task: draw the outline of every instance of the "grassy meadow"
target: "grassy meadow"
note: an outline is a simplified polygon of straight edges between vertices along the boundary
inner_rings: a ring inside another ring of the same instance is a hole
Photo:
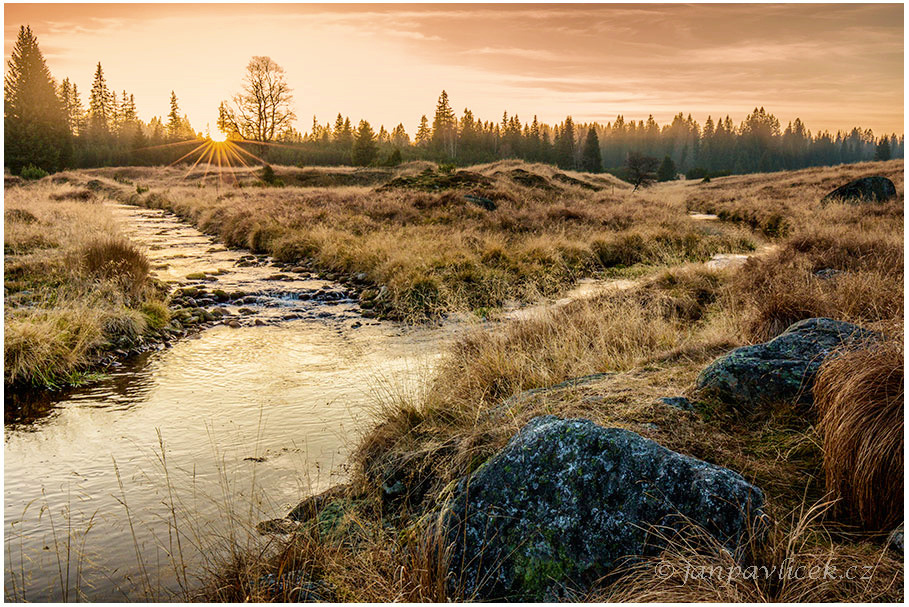
[[[659,579],[647,562],[577,599],[623,601],[900,601],[903,595],[902,556],[885,548],[902,496],[903,160],[795,171],[665,183],[638,192],[609,176],[562,172],[547,166],[508,161],[449,172],[424,162],[393,169],[300,169],[277,166],[270,184],[251,171],[225,174],[219,187],[177,169],[125,168],[73,171],[7,192],[6,228],[7,380],[34,381],[78,370],[76,353],[89,353],[111,335],[140,335],[163,311],[138,253],[122,254],[130,266],[111,273],[105,252],[118,235],[92,193],[172,211],[229,246],[248,248],[342,281],[357,276],[363,310],[380,317],[419,322],[457,312],[497,318],[506,306],[560,296],[581,278],[626,279],[616,287],[517,319],[480,325],[457,338],[418,394],[387,392],[374,427],[365,430],[352,460],[352,480],[323,501],[313,519],[259,552],[234,551],[232,559],[209,572],[208,583],[195,599],[237,601],[292,600],[300,590],[266,584],[267,575],[301,570],[318,599],[342,601],[446,601],[445,588],[446,552],[433,523],[433,510],[462,478],[495,453],[530,419],[541,414],[587,418],[604,425],[626,428],[681,453],[731,468],[765,490],[771,525],[751,542],[747,562],[767,566],[788,564],[872,567],[871,578],[804,583],[715,579],[684,583],[677,575]],[[716,406],[694,413],[658,404],[657,397],[691,395],[696,375],[714,358],[737,346],[769,340],[797,320],[819,316],[847,320],[884,333],[890,340],[884,349],[867,348],[824,364],[817,383],[815,408],[780,402],[745,415]],[[822,196],[851,179],[873,174],[885,175],[895,182],[899,197],[887,203],[821,203]],[[726,565],[730,555],[710,542],[673,543],[659,558],[684,566]],[[752,255],[746,262],[722,267],[703,263],[720,253]],[[392,480],[403,484],[403,497],[388,505],[381,488]],[[93,228],[72,230],[74,217]]]
[[[692,261],[705,261],[715,254],[748,252],[757,246],[749,230],[732,225],[718,229],[689,218],[683,200],[645,194],[630,196],[631,186],[610,176],[558,171],[549,166],[507,161],[447,173],[428,163],[412,163],[397,169],[300,169],[277,167],[276,179],[286,187],[265,187],[255,173],[225,174],[222,188],[215,188],[210,175],[206,187],[200,187],[199,176],[183,180],[184,171],[175,169],[105,169],[78,172],[83,182],[87,177],[120,179],[121,199],[143,205],[171,210],[228,245],[270,254],[287,263],[306,262],[329,277],[359,277],[372,288],[364,289],[360,300],[379,317],[410,321],[436,319],[455,311],[480,313],[512,302],[526,303],[558,294],[580,278],[625,272],[632,266],[667,266]],[[131,193],[124,180],[151,189],[143,194]]]
[[[164,301],[166,293],[149,275],[149,264],[143,252],[121,235],[112,216],[94,191],[46,179],[28,186],[6,188],[4,221],[5,383],[7,387],[33,388],[58,387],[79,383],[87,380],[101,358],[117,350],[125,351],[164,326],[168,320],[168,311]]]

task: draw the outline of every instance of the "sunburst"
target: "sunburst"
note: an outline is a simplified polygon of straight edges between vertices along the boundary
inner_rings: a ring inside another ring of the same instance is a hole
[[[210,132],[207,136],[143,148],[145,150],[168,148],[182,146],[193,146],[190,150],[166,166],[173,167],[185,163],[190,165],[180,181],[186,180],[195,171],[204,169],[201,179],[202,184],[207,182],[210,173],[215,180],[219,190],[225,178],[233,180],[234,185],[238,183],[236,169],[242,168],[252,171],[255,165],[266,165],[266,161],[244,148],[244,144],[259,146],[267,146],[286,147],[278,143],[256,141],[228,135],[219,130]]]

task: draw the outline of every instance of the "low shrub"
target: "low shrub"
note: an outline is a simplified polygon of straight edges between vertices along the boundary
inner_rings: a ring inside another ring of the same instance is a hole
[[[21,170],[20,176],[25,179],[30,180],[38,180],[48,176],[49,174],[48,172],[42,169],[31,164],[30,164]]]

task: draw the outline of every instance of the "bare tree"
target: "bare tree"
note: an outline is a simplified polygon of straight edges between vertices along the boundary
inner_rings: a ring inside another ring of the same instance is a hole
[[[219,125],[228,134],[237,133],[246,139],[264,142],[270,142],[283,132],[291,128],[295,115],[291,108],[293,98],[292,91],[286,81],[284,69],[268,57],[254,56],[248,64],[242,93],[235,95],[232,108],[223,103],[220,110]]]

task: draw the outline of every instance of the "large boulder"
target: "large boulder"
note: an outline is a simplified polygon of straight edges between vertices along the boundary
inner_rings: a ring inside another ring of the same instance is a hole
[[[468,599],[540,601],[564,597],[567,590],[584,590],[636,557],[658,554],[663,537],[686,525],[685,518],[701,526],[735,552],[752,517],[760,513],[764,495],[736,472],[671,451],[628,430],[601,427],[588,420],[543,416],[532,419],[510,441],[506,447],[458,485],[448,504],[443,528],[451,548],[449,591]]]
[[[865,201],[884,202],[896,196],[896,189],[894,184],[890,179],[880,176],[871,176],[857,179],[838,188],[826,195],[822,200],[827,201],[839,200],[848,201]]]
[[[841,347],[871,339],[880,338],[879,334],[850,323],[824,318],[811,318],[794,323],[783,333],[769,342],[738,348],[717,359],[701,371],[696,381],[696,393],[700,399],[718,400],[745,411],[752,410],[762,403],[777,402],[794,402],[809,404],[813,402],[812,389],[815,377],[826,357]]]

